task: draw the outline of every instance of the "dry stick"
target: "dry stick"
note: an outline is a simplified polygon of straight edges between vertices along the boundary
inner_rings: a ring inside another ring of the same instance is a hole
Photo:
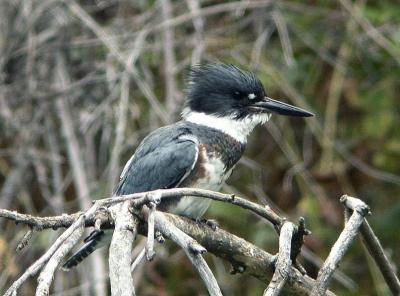
[[[153,32],[161,30],[167,28],[175,27],[180,25],[195,18],[199,17],[203,17],[230,11],[242,9],[255,9],[271,5],[274,2],[270,0],[254,0],[250,1],[236,1],[227,3],[223,3],[215,5],[211,5],[197,10],[192,10],[188,13],[183,14],[148,28],[148,33]]]
[[[111,290],[111,295],[126,296],[130,296],[135,295],[135,291],[132,278],[130,265],[132,261],[132,247],[137,231],[137,221],[129,211],[129,201],[112,207],[110,210],[115,222],[115,228],[109,250],[109,265],[110,271],[109,271]]]
[[[340,46],[337,59],[338,61],[335,65],[330,82],[327,102],[325,112],[325,120],[323,126],[323,132],[322,147],[323,149],[321,159],[321,171],[326,172],[332,169],[334,155],[333,142],[334,144],[337,128],[338,116],[338,112],[340,104],[340,100],[344,89],[343,85],[344,85],[347,72],[346,71],[349,58],[351,55],[352,49],[351,45],[355,34],[356,26],[353,19],[349,18],[346,25],[345,39]]]
[[[270,283],[267,288],[264,292],[263,296],[278,296],[282,290],[287,280],[288,280],[290,268],[292,264],[291,256],[291,252],[292,238],[296,228],[291,222],[285,222],[281,229],[279,240],[279,251],[275,267],[275,271]]]
[[[268,207],[268,205],[262,206],[258,204],[231,194],[225,194],[208,190],[191,188],[175,188],[173,189],[166,189],[158,190],[142,193],[138,193],[117,197],[102,199],[101,201],[103,205],[108,205],[128,200],[134,200],[134,206],[139,207],[149,202],[150,195],[155,193],[160,194],[160,198],[164,199],[167,198],[171,198],[179,196],[190,196],[202,198],[206,198],[218,201],[230,203],[251,211],[260,216],[266,219],[274,225],[279,226],[284,220]]]
[[[170,214],[164,213],[168,220],[197,241],[213,254],[228,261],[233,266],[239,267],[237,269],[254,277],[264,282],[272,277],[275,261],[274,256],[246,241],[220,228],[214,231],[209,227],[205,225],[201,225],[189,219]],[[43,229],[48,228],[59,228],[71,226],[79,216],[79,214],[65,215],[54,217],[35,217],[5,210],[0,210],[0,216],[23,224],[35,226],[42,226]],[[309,294],[315,281],[306,275],[302,275],[297,269],[291,268],[289,279],[289,285],[284,289],[296,294]],[[85,218],[85,227],[94,226],[95,222],[94,215],[89,215],[89,211]],[[114,226],[108,221],[104,221],[103,226],[107,228],[111,228]],[[145,235],[147,231],[140,227],[140,233]],[[326,295],[335,295],[328,291]],[[156,237],[158,232],[156,230]]]
[[[174,35],[173,28],[167,27],[162,30],[162,43],[164,58],[164,72],[166,92],[166,103],[167,111],[171,114],[175,114],[179,105],[180,105],[177,101],[177,89],[175,75],[176,60],[175,56],[174,47]],[[162,21],[166,21],[172,18],[172,6],[170,0],[160,0]]]
[[[154,248],[154,239],[155,215],[156,207],[155,203],[151,202],[149,205],[149,212],[147,220],[147,225],[148,229],[147,236],[147,241],[145,249],[146,251],[146,257],[148,261],[154,260],[153,259],[155,255]]]
[[[142,250],[135,259],[133,263],[131,265],[131,272],[133,273],[142,261],[144,258],[146,254],[146,248],[143,248]]]
[[[281,43],[281,44],[283,51],[284,56],[286,63],[289,67],[294,65],[295,60],[294,59],[293,51],[289,36],[288,28],[284,18],[279,8],[276,8],[272,13],[272,17],[276,25],[276,26]]]
[[[196,16],[198,17],[193,17],[193,25],[195,30],[194,35],[194,43],[195,41],[194,47],[191,58],[191,65],[195,65],[200,63],[201,59],[202,56],[205,49],[205,42],[203,34],[204,34],[204,21],[201,16]],[[197,14],[198,14],[200,9],[200,5],[199,0],[186,0],[188,6],[190,11],[190,13]]]
[[[116,197],[107,198],[94,201],[100,206],[107,206],[126,201],[132,201],[135,206],[139,208],[143,205],[149,202],[154,202],[154,196],[159,196],[160,199],[184,196],[188,195],[200,198],[207,198],[218,201],[230,203],[251,211],[260,216],[266,219],[274,225],[277,226],[281,225],[283,219],[270,209],[269,206],[263,206],[245,199],[229,194],[225,194],[208,190],[191,188],[175,188],[173,189],[165,189],[127,195]],[[76,220],[80,213],[74,213],[74,214],[49,217],[35,217],[31,215],[18,213],[18,212],[0,209],[0,216],[16,222],[25,224],[29,226],[44,229],[51,228],[56,229],[69,226]],[[93,223],[93,221],[88,222]]]
[[[13,211],[2,209],[0,209],[0,217],[7,218],[5,219],[11,220],[18,224],[19,223],[35,228],[40,229],[46,229],[51,228],[55,230],[59,228],[66,228],[72,225],[79,217],[84,212],[80,212],[71,214],[64,214],[59,216],[43,217],[36,217],[28,214],[24,214]]]
[[[112,193],[112,189],[111,188],[115,186],[116,181],[118,178],[119,165],[121,152],[123,145],[124,138],[127,121],[127,117],[129,100],[129,73],[122,73],[121,82],[121,90],[120,99],[116,116],[115,117],[117,120],[115,141],[111,153],[111,157],[109,165],[109,172],[108,185],[110,189],[109,192]]]
[[[69,237],[78,229],[85,223],[85,215],[81,215],[78,220],[77,220],[66,230],[40,258],[26,270],[22,276],[15,281],[7,291],[4,296],[8,296],[15,295],[18,288],[30,277],[35,275],[44,265],[58,249],[65,241]],[[86,214],[88,216],[92,213],[98,208],[95,204]]]
[[[35,230],[32,226],[25,234],[18,245],[17,244],[16,250],[17,254],[19,252],[29,244],[29,242],[31,239]]]
[[[381,47],[387,51],[396,61],[400,65],[400,53],[397,47],[374,27],[363,14],[362,9],[356,4],[353,5],[353,2],[348,0],[340,0],[340,2],[345,9],[349,12],[351,16],[363,29],[370,38]]]
[[[24,173],[29,163],[27,159],[24,155],[27,152],[21,147],[18,151],[15,157],[15,161],[17,162],[16,166],[9,172],[6,178],[3,183],[0,193],[0,208],[9,208],[20,188],[20,185],[23,180]],[[2,224],[0,221],[0,227]],[[24,142],[24,146],[26,145]]]
[[[220,289],[216,280],[212,272],[204,259],[201,254],[207,251],[192,238],[186,234],[172,223],[167,220],[163,213],[157,211],[155,214],[155,222],[157,229],[161,231],[165,236],[169,238],[175,242],[183,249],[195,268],[196,268],[206,286],[208,291],[211,296],[222,296]]]
[[[51,179],[53,190],[53,195],[52,199],[54,199],[56,206],[54,210],[57,213],[63,212],[64,206],[63,185],[62,176],[61,162],[52,157],[51,160],[51,173],[52,171]],[[59,142],[56,137],[56,130],[55,130],[53,118],[49,117],[45,117],[45,140],[47,148],[53,156],[60,155],[60,147]]]
[[[168,220],[191,237],[192,237],[210,252],[217,256],[226,260],[232,265],[235,271],[246,273],[264,282],[271,278],[274,271],[275,263],[275,256],[272,255],[243,239],[232,234],[220,228],[213,230],[207,225],[199,224],[189,219],[170,214],[165,214]],[[290,295],[305,295],[310,293],[315,281],[306,275],[302,275],[299,271],[292,267],[290,269],[288,285],[283,290]],[[327,295],[335,295],[331,292],[327,291]]]
[[[374,233],[367,220],[365,218],[360,228],[360,231],[363,239],[363,243],[365,244],[370,254],[379,268],[393,295],[400,295],[400,282],[392,266],[389,261],[379,240]],[[355,198],[348,196],[343,196],[343,203],[347,208],[347,212],[349,209],[354,211],[354,210],[359,202],[359,200]]]
[[[373,231],[366,219],[364,221],[360,229],[364,244],[365,244],[370,254],[379,268],[381,272],[393,295],[400,295],[400,283],[399,279],[396,274],[393,267],[390,263],[379,240]]]
[[[325,295],[327,289],[330,282],[331,277],[338,265],[340,261],[350,246],[350,245],[357,235],[360,227],[364,220],[364,218],[369,212],[369,207],[364,203],[360,200],[358,200],[353,213],[347,222],[344,229],[340,235],[336,242],[332,248],[330,253],[319,272],[316,282],[311,292],[311,296],[321,295]],[[347,196],[341,196],[341,202],[344,202]]]
[[[109,167],[109,177],[108,186],[110,187],[115,186],[115,182],[118,178],[118,167],[123,144],[126,127],[128,110],[129,93],[129,89],[130,75],[126,69],[125,71],[121,76],[121,91],[120,100],[118,108],[118,112],[116,118],[118,118],[115,141],[114,145],[112,149],[110,162]],[[134,65],[140,53],[143,48],[143,44],[146,36],[145,32],[137,36],[133,46],[127,59],[127,65]]]
[[[75,133],[74,126],[70,110],[67,102],[68,96],[57,98],[56,105],[57,111],[60,117],[62,128],[67,144],[68,159],[72,170],[75,187],[78,193],[78,201],[81,209],[86,209],[90,208],[91,202],[88,178],[83,165],[84,164],[78,139]],[[93,271],[91,275],[92,279],[95,284],[96,296],[106,296],[106,288],[105,281],[102,279],[104,274],[106,274],[106,269],[100,252],[97,252],[92,255],[90,260],[92,265]],[[70,78],[66,68],[64,56],[59,52],[56,57],[56,80],[60,89],[63,89],[70,84]]]
[[[38,285],[36,291],[36,295],[40,296],[45,295],[49,295],[50,288],[55,272],[57,268],[60,264],[63,259],[76,244],[84,233],[85,227],[84,223],[81,223],[77,229],[67,238],[50,259],[44,268],[41,272],[38,278]]]
[[[83,22],[102,42],[121,65],[123,65],[135,81],[138,87],[147,99],[151,105],[153,109],[164,123],[168,123],[170,119],[168,114],[165,111],[162,106],[158,101],[155,95],[149,86],[140,76],[137,70],[134,65],[127,62],[126,58],[121,52],[116,42],[109,38],[112,34],[108,32],[95,21],[79,4],[74,1],[66,1],[66,3],[71,12]]]

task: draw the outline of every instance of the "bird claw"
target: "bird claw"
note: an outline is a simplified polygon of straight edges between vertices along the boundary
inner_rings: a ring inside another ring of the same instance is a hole
[[[204,224],[208,226],[214,231],[218,230],[219,224],[216,220],[212,219],[194,219],[196,223],[200,225],[203,224]]]
[[[205,222],[205,224],[209,226],[213,231],[216,231],[218,229],[219,225],[219,224],[216,220],[212,219],[206,219]]]

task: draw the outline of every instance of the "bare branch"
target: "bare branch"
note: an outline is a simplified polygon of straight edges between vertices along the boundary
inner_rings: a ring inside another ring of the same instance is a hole
[[[393,295],[400,295],[400,282],[392,266],[389,261],[379,240],[374,233],[367,220],[365,218],[362,225],[361,224],[360,230],[363,240],[363,242],[366,246],[370,254],[379,268],[381,272]],[[347,209],[354,210],[361,206],[362,206],[363,202],[356,198],[348,196],[342,197],[343,202]]]
[[[115,221],[115,228],[110,247],[109,256],[109,262],[110,270],[109,274],[110,278],[111,292],[112,295],[130,296],[135,295],[135,289],[134,289],[130,266],[132,261],[132,246],[136,236],[137,230],[137,220],[132,215],[129,210],[129,201],[121,204],[115,205],[110,209]]]
[[[139,74],[137,70],[133,64],[129,64],[126,60],[126,58],[121,52],[116,42],[108,37],[111,35],[106,29],[101,27],[79,4],[74,1],[68,1],[67,5],[71,12],[81,20],[88,28],[94,32],[107,48],[110,52],[117,60],[120,63],[124,66],[126,70],[132,77],[138,86],[141,91],[147,99],[151,105],[153,109],[157,114],[165,123],[169,123],[169,116],[162,107],[162,106],[158,101],[155,95],[151,89],[145,81],[141,79]]]
[[[232,234],[220,228],[213,230],[208,225],[200,225],[195,222],[185,218],[170,214],[164,214],[173,224],[193,238],[210,252],[217,256],[226,260],[233,266],[235,272],[241,272],[246,273],[264,282],[268,281],[272,276],[275,266],[275,257],[243,239]],[[293,294],[302,295],[309,294],[316,281],[306,275],[302,275],[298,270],[292,267],[290,268],[288,284],[283,290],[289,295]],[[325,295],[335,295],[331,292],[327,291]]]
[[[150,203],[149,208],[149,212],[147,220],[147,225],[148,229],[147,236],[146,253],[146,257],[148,261],[150,261],[154,258],[155,254],[154,249],[154,235],[155,219],[155,215],[156,207],[154,203]]]
[[[17,252],[19,252],[28,245],[30,240],[31,240],[32,236],[33,236],[34,230],[33,228],[30,228],[25,234],[18,245],[16,249]]]
[[[289,273],[290,268],[292,264],[291,256],[291,252],[292,238],[295,230],[295,226],[290,222],[285,222],[281,229],[279,241],[279,250],[275,267],[275,271],[270,283],[267,288],[264,292],[263,296],[278,296],[282,289],[288,279]]]
[[[289,67],[293,66],[295,61],[294,58],[292,46],[290,40],[288,29],[284,18],[281,13],[280,9],[276,8],[272,13],[272,17],[276,25],[277,30],[281,41],[283,51],[285,60],[287,64]]]
[[[225,194],[208,190],[191,188],[176,188],[172,189],[165,189],[127,195],[96,200],[96,203],[100,206],[108,206],[127,201],[133,201],[133,205],[138,208],[145,204],[152,202],[158,203],[160,199],[170,198],[180,196],[188,196],[188,195],[200,198],[206,198],[218,201],[230,203],[251,211],[260,216],[266,219],[274,225],[277,226],[281,225],[283,219],[270,209],[269,206],[262,206],[240,197],[229,194]],[[52,228],[56,229],[62,227],[68,227],[76,218],[79,213],[67,215],[48,217],[36,217],[7,210],[0,209],[0,216],[8,219],[34,227],[43,228]]]
[[[140,193],[105,199],[100,201],[105,205],[112,204],[127,200],[134,200],[134,206],[138,207],[149,202],[149,193],[159,192],[162,199],[166,198],[170,198],[178,196],[189,196],[200,197],[233,204],[249,210],[266,219],[274,225],[278,226],[282,223],[283,219],[270,209],[268,205],[262,206],[257,204],[243,198],[237,197],[234,195],[220,193],[207,190],[191,188],[176,188],[172,189],[167,189],[144,193]]]
[[[129,99],[129,73],[122,73],[121,84],[121,88],[120,101],[118,107],[117,114],[114,116],[117,120],[116,132],[115,141],[111,152],[111,156],[109,168],[109,174],[108,187],[110,188],[109,192],[112,193],[112,189],[115,185],[118,178],[119,164],[121,151],[124,138],[127,120],[128,107]]]
[[[19,287],[30,277],[34,276],[46,263],[53,255],[64,242],[69,237],[78,229],[80,229],[85,222],[85,216],[81,215],[78,220],[73,223],[53,244],[36,262],[27,269],[19,279],[15,281],[5,294],[5,296],[14,296]],[[97,207],[93,206],[90,210],[94,210]]]
[[[319,272],[316,283],[311,292],[312,296],[320,295],[324,295],[328,287],[333,273],[337,267],[340,261],[343,257],[347,251],[353,241],[357,235],[360,227],[364,220],[365,215],[367,215],[369,211],[369,207],[364,203],[359,200],[355,206],[353,213],[347,222],[344,229],[341,233],[339,237],[332,248],[330,253]],[[341,202],[346,202],[348,196],[341,196]]]
[[[77,229],[68,237],[50,259],[40,274],[38,280],[38,284],[36,292],[36,295],[49,295],[50,286],[52,282],[55,272],[57,268],[60,264],[63,259],[76,244],[82,236],[84,232],[85,226],[84,228],[84,223],[81,223]]]
[[[162,31],[162,42],[164,57],[164,74],[166,90],[166,105],[167,109],[170,114],[175,114],[179,105],[177,99],[177,89],[175,77],[175,73],[176,61],[174,49],[174,33],[172,27],[165,27]],[[161,6],[161,10],[162,20],[166,21],[172,18],[172,6],[170,0],[161,0],[159,2]]]
[[[246,241],[221,229],[213,230],[208,226],[199,224],[189,219],[177,216],[171,214],[163,213],[167,219],[177,227],[187,234],[192,237],[213,254],[226,260],[233,266],[235,271],[247,273],[256,278],[264,282],[271,278],[273,273],[275,262],[275,257]],[[74,214],[43,218],[25,215],[10,211],[0,210],[0,217],[4,217],[14,221],[33,226],[40,225],[44,228],[53,228],[67,227],[73,225],[80,213]],[[291,268],[289,274],[288,286],[284,290],[294,294],[309,293],[315,281],[305,275],[302,275],[298,270]],[[96,218],[94,214],[101,204],[97,202],[86,214],[84,223],[86,227],[94,226]],[[106,217],[102,224],[104,228],[112,228],[113,224]],[[140,222],[138,231],[143,235],[147,234],[147,228]],[[201,246],[197,244],[200,248],[194,248],[199,251],[205,250]],[[159,233],[156,230],[156,237],[160,237]],[[328,291],[326,295],[335,295]],[[18,287],[23,283],[21,282]]]
[[[206,249],[200,245],[192,238],[186,234],[172,223],[167,220],[163,213],[157,211],[155,214],[155,222],[157,229],[161,231],[164,235],[172,240],[178,244],[183,249],[195,268],[196,268],[205,284],[210,295],[214,296],[215,295],[222,295],[221,291],[215,278],[207,264],[201,255],[202,253],[206,252]]]
[[[133,273],[142,261],[144,258],[146,254],[146,248],[143,248],[142,250],[135,259],[133,263],[131,265],[131,272]]]
[[[344,8],[348,11],[351,16],[363,29],[370,38],[377,44],[388,52],[399,65],[400,63],[400,53],[397,47],[389,40],[384,36],[369,22],[367,18],[364,17],[362,11],[360,7],[348,0],[340,0],[340,2]]]
[[[203,34],[204,32],[204,21],[202,17],[200,16],[196,16],[198,17],[193,17],[193,23],[195,31],[194,38],[194,49],[192,53],[191,60],[191,64],[194,65],[200,63],[203,53],[205,49],[205,42]],[[186,1],[191,13],[196,14],[200,13],[199,12],[200,6],[199,0],[186,0]]]

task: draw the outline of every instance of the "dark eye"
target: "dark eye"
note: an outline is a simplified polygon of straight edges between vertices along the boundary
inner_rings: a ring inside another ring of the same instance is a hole
[[[234,95],[237,99],[240,99],[242,97],[242,93],[240,91],[236,91],[235,90]]]

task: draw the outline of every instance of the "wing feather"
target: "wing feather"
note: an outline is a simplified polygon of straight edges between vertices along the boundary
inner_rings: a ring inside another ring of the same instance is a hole
[[[149,149],[139,148],[137,152],[128,162],[124,169],[119,183],[115,191],[115,195],[123,195],[159,189],[173,188],[179,186],[192,171],[197,161],[198,155],[198,142],[194,137],[188,136],[182,136],[168,141],[163,141],[160,146],[151,145],[155,149]]]

